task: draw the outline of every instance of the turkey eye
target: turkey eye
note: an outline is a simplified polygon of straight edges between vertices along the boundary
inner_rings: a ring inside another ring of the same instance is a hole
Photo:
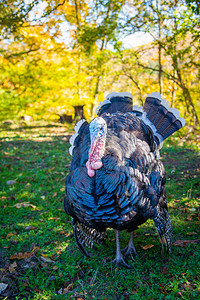
[[[100,129],[101,131],[103,128],[103,126],[101,126]]]

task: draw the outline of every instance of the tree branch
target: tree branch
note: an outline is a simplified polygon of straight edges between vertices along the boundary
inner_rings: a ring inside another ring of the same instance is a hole
[[[37,48],[33,49],[30,49],[26,51],[22,51],[17,53],[13,53],[9,55],[4,56],[5,59],[9,59],[14,57],[18,57],[25,54],[27,55],[31,52],[34,52],[39,50],[41,48]]]

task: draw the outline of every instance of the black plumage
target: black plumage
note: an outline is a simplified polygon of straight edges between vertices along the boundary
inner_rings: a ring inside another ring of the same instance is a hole
[[[143,110],[136,108],[132,108],[132,99],[128,93],[114,94],[109,95],[106,101],[101,104],[98,110],[98,115],[106,124],[107,129],[104,152],[101,159],[102,167],[94,170],[94,175],[89,176],[86,164],[89,158],[89,151],[91,144],[91,134],[89,125],[86,121],[76,128],[77,133],[72,140],[73,145],[71,151],[73,155],[69,174],[66,183],[66,196],[64,204],[66,213],[72,216],[74,233],[78,247],[85,255],[89,255],[84,246],[92,247],[94,242],[102,242],[107,228],[112,228],[116,230],[117,253],[115,261],[116,265],[121,263],[127,267],[120,250],[118,231],[126,230],[132,234],[125,255],[136,254],[133,242],[133,231],[140,225],[146,222],[149,218],[153,219],[161,239],[165,240],[167,246],[171,251],[172,227],[167,208],[167,200],[165,190],[166,175],[164,167],[158,156],[159,144],[170,134],[184,126],[183,118],[179,118],[177,111],[169,108],[158,93],[153,93],[147,97]]]

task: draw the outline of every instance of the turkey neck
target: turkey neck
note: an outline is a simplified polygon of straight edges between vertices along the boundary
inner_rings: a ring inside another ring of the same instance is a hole
[[[102,161],[101,160],[104,154],[105,150],[105,146],[106,138],[104,137],[102,137],[91,142],[91,146],[89,152],[89,158],[86,164],[87,170],[89,176],[92,177],[95,175],[95,170],[100,169],[103,165]]]

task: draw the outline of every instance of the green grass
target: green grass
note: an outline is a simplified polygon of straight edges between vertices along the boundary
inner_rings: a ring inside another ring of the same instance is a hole
[[[134,269],[128,270],[121,267],[114,270],[111,262],[115,255],[115,238],[113,230],[108,230],[108,238],[105,244],[98,247],[96,251],[92,250],[93,258],[87,258],[83,257],[77,247],[74,240],[70,218],[66,215],[63,208],[65,180],[69,170],[70,158],[68,151],[69,146],[68,141],[69,137],[72,133],[72,127],[67,125],[34,123],[32,127],[12,126],[12,128],[2,128],[1,139],[1,160],[0,215],[1,221],[0,236],[1,240],[0,259],[0,281],[8,285],[6,290],[0,295],[0,299],[104,299],[171,299],[196,299],[200,298],[199,275],[200,271],[199,252],[199,244],[196,240],[200,239],[199,231],[200,211],[200,179],[199,175],[200,169],[199,150],[195,147],[187,144],[179,145],[177,139],[170,140],[164,147],[162,151],[162,158],[165,164],[167,173],[167,181],[166,186],[169,202],[169,210],[174,230],[174,241],[181,240],[192,240],[197,242],[173,247],[171,256],[166,254],[164,258],[161,257],[161,246],[153,222],[149,221],[137,230],[134,240],[139,256],[134,261],[128,260]],[[121,232],[121,246],[125,246],[129,238],[127,232]],[[154,245],[149,250],[143,250],[143,245]],[[15,184],[6,184],[11,180],[16,180]]]

